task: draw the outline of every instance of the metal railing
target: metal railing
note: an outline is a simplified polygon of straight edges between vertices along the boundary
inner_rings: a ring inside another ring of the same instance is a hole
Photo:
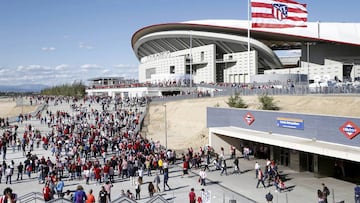
[[[20,203],[37,202],[45,202],[43,198],[43,194],[39,192],[31,192],[33,193],[29,193],[22,196],[18,197],[17,202]]]

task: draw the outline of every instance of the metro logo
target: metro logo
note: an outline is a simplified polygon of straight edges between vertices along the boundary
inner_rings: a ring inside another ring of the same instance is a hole
[[[352,139],[357,136],[360,132],[360,128],[354,123],[352,121],[348,121],[346,122],[339,128],[340,132],[341,132],[347,137],[350,139]]]
[[[243,118],[246,123],[250,126],[255,120],[255,117],[249,112],[247,112],[244,116]]]

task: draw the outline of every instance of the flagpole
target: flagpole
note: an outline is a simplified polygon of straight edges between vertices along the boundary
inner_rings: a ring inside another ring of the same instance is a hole
[[[190,29],[190,44],[189,42],[190,46],[190,88],[192,88],[192,32]]]
[[[250,1],[252,0],[248,0],[248,22],[247,39],[247,67],[248,65],[247,69],[249,81],[248,82],[249,84],[251,80],[250,67],[250,25],[251,27],[250,17],[251,13],[250,12]],[[245,74],[244,76],[244,84],[245,82]]]

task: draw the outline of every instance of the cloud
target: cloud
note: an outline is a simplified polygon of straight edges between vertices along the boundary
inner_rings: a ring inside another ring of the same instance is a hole
[[[82,81],[86,84],[89,79],[97,77],[123,77],[127,79],[138,79],[138,69],[136,65],[128,65],[120,64],[111,66],[96,64],[87,63],[89,64],[85,64],[77,66],[68,64],[59,64],[50,66],[46,65],[35,64],[27,65],[22,65],[15,67],[10,67],[0,66],[0,84],[9,84],[13,85],[26,84],[42,84],[52,86],[60,85],[65,84],[71,84],[75,81]]]
[[[138,66],[139,65],[127,64],[117,64],[112,67],[124,69],[131,68],[137,68]]]
[[[61,71],[62,70],[66,70],[69,66],[66,64],[63,64],[55,66],[55,70]]]
[[[301,50],[297,49],[293,49],[295,50],[278,50],[274,52],[280,57],[297,57],[301,56]]]
[[[50,51],[54,51],[57,49],[54,47],[42,47],[41,50],[43,51],[47,51],[52,52]]]
[[[86,70],[93,69],[97,69],[101,67],[96,64],[84,64],[80,66],[81,68],[81,69]]]
[[[85,42],[80,42],[79,44],[79,48],[82,49],[92,49],[95,47],[89,44],[83,43]]]
[[[1,67],[0,68],[0,75],[3,75],[9,73],[11,70],[9,68]]]
[[[50,67],[38,65],[30,65],[26,66],[18,66],[16,70],[19,71],[43,71],[50,70]]]
[[[113,66],[114,68],[114,72],[118,73],[118,75],[119,75],[126,78],[138,78],[138,65],[124,64],[117,64]]]
[[[101,71],[102,74],[106,74],[111,72],[110,71],[109,69],[105,69]]]

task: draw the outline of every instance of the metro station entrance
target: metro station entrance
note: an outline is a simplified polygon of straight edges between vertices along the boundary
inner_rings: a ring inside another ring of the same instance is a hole
[[[314,158],[313,154],[305,152],[300,152],[300,171],[305,171],[314,172]]]

